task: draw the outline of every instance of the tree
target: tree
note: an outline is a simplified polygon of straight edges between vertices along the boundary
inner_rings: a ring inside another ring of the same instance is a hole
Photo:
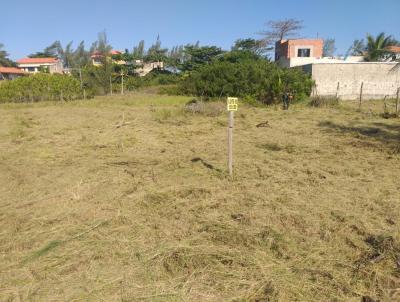
[[[275,42],[285,39],[297,37],[300,30],[304,29],[303,21],[291,18],[287,19],[275,21],[270,21],[266,23],[267,30],[261,32],[263,42],[265,46],[274,46]]]
[[[178,45],[173,47],[172,47],[167,54],[166,65],[167,65],[177,72],[178,66],[184,62],[185,60],[184,46],[182,45]]]
[[[180,69],[183,71],[191,71],[196,69],[200,66],[208,64],[212,62],[212,60],[223,53],[222,49],[216,46],[203,46],[201,47],[197,45],[187,45],[184,47],[185,61],[181,65]]]
[[[61,59],[63,52],[63,48],[60,41],[57,40],[50,45],[46,47],[43,51],[40,51],[29,55],[28,57],[33,58],[46,58],[48,57],[59,58]]]
[[[134,59],[141,60],[144,58],[145,52],[144,48],[145,44],[144,40],[141,40],[135,48],[134,46],[133,53],[132,52]]]
[[[324,40],[323,52],[323,56],[326,57],[333,57],[336,51],[335,43],[335,39],[332,38],[328,38]]]
[[[346,56],[350,55],[355,56],[363,56],[365,53],[366,48],[365,43],[363,39],[359,40],[358,39],[353,41],[353,44],[352,44],[347,52]]]
[[[145,61],[149,62],[153,62],[157,61],[158,62],[165,61],[167,56],[168,49],[166,48],[162,48],[161,45],[161,41],[159,36],[157,36],[157,39],[155,43],[148,49],[147,54],[144,59]]]
[[[64,48],[60,41],[55,41],[41,52],[38,52],[34,54],[30,55],[30,57],[55,57],[59,59],[63,62],[64,67],[69,68],[77,68],[82,67],[89,63],[90,59],[90,54],[85,50],[84,41],[81,41],[76,50],[74,51],[72,47],[73,41],[69,42]]]
[[[265,53],[269,50],[266,46],[265,48],[263,41],[254,39],[252,38],[249,38],[245,39],[239,39],[235,41],[235,43],[232,47],[232,51],[245,51],[250,52],[256,55],[261,56],[265,55]]]
[[[45,58],[52,57],[54,58],[58,56],[52,53],[53,52],[40,51],[38,52],[33,53],[27,56],[30,58]]]
[[[9,54],[2,48],[4,48],[4,44],[0,43],[0,66],[10,67],[15,66],[15,63],[8,58]]]
[[[367,40],[366,49],[365,60],[371,62],[375,61],[379,61],[387,59],[391,56],[391,52],[388,49],[389,46],[393,46],[396,45],[396,41],[391,37],[393,36],[385,36],[385,32],[381,33],[375,37],[369,34],[367,34]]]
[[[76,49],[73,53],[73,61],[72,66],[76,68],[82,67],[87,65],[90,61],[90,56],[89,52],[85,50],[85,44],[82,40]]]
[[[92,45],[90,51],[91,53],[96,52],[104,56],[108,55],[112,49],[112,46],[109,44],[107,36],[106,31],[101,31],[103,32],[98,33],[98,39]]]

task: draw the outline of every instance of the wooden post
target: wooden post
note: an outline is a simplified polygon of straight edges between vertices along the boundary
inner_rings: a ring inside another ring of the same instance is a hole
[[[85,101],[86,99],[86,89],[83,89],[83,95]]]
[[[110,95],[113,95],[112,81],[111,75],[110,77]]]
[[[233,137],[234,117],[234,111],[229,111],[228,114],[229,121],[228,124],[228,165],[229,175],[232,175],[233,173]]]
[[[336,96],[336,100],[339,100],[339,96],[340,82],[338,82],[337,85]]]
[[[83,82],[81,68],[77,69],[79,70],[80,84],[80,88],[83,89]]]
[[[121,95],[125,94],[124,93],[124,74],[122,71],[121,76]]]
[[[400,110],[399,105],[399,101],[400,87],[397,89],[396,104],[396,116],[399,117],[399,108]]]
[[[364,82],[363,83],[362,81],[360,90],[359,105],[359,109],[361,109],[362,99],[363,94],[363,90]]]

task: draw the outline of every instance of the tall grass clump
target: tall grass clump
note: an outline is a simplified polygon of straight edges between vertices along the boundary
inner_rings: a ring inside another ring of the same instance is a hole
[[[325,97],[318,96],[311,98],[309,105],[312,107],[334,107],[338,105],[339,105],[339,100],[335,97]]]

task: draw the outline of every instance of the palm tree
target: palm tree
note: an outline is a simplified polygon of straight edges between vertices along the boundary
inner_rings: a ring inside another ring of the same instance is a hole
[[[365,60],[370,62],[379,61],[385,59],[390,55],[390,51],[388,51],[388,47],[396,44],[396,41],[390,35],[386,37],[384,31],[377,36],[375,37],[371,36],[373,35],[367,34],[367,43],[364,56],[365,56]]]

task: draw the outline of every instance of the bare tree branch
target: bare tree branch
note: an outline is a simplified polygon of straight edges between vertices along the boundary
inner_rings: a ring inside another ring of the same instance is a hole
[[[267,29],[259,33],[259,34],[263,36],[262,40],[264,41],[265,45],[274,45],[275,42],[285,39],[298,37],[299,31],[304,28],[302,20],[299,20],[291,18],[289,19],[274,21],[269,21],[266,23]]]

